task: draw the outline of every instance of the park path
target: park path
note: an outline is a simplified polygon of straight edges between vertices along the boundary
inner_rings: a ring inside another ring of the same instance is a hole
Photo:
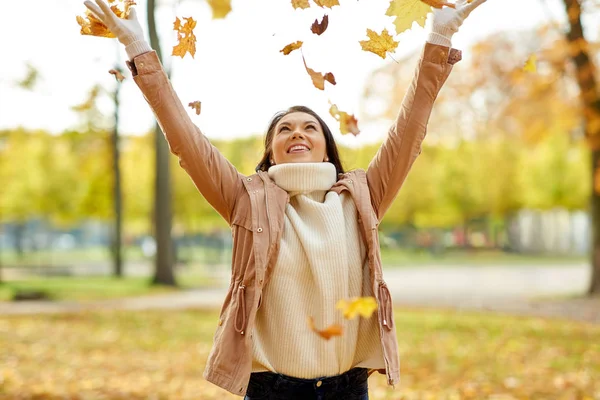
[[[466,311],[487,311],[520,315],[563,318],[600,324],[600,298],[582,298],[589,280],[589,269],[584,263],[574,265],[534,266],[498,265],[494,266],[427,266],[386,269],[383,274],[392,295],[395,306],[438,308]],[[0,315],[75,312],[118,309],[125,310],[200,308],[219,308],[226,293],[226,287],[185,290],[177,293],[91,302],[87,303],[33,301],[14,303],[0,303]]]

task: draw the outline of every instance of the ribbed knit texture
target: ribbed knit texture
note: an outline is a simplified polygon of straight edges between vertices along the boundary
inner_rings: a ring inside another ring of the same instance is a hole
[[[350,194],[328,192],[336,180],[336,170],[332,163],[290,163],[270,167],[269,174],[276,184],[290,193],[290,202],[286,207],[284,226],[277,263],[263,292],[261,307],[257,313],[253,338],[253,372],[270,371],[305,379],[338,375],[354,367],[385,368],[376,317],[346,321],[335,307],[338,299],[372,295],[365,247],[359,231],[356,208]],[[343,335],[326,341],[310,330],[307,321],[307,316],[313,316],[317,329],[323,329],[335,323],[343,325]]]
[[[135,39],[124,48],[128,56],[129,60],[133,60],[136,56],[152,51],[151,46],[147,42],[147,41],[142,38],[141,39],[133,38]]]

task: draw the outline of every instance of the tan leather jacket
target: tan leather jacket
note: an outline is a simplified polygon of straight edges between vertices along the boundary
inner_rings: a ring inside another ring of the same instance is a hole
[[[187,172],[200,192],[230,225],[233,237],[232,276],[228,292],[221,310],[204,376],[209,381],[237,395],[244,396],[250,378],[252,359],[252,337],[256,312],[260,305],[262,291],[276,262],[283,228],[285,207],[289,200],[288,194],[280,188],[264,172],[244,177],[229,163],[192,122],[166,76],[155,52],[148,52],[127,62],[136,82],[153,111],[166,137],[172,153],[179,157],[180,164]],[[461,59],[461,51],[426,43],[417,66],[413,81],[404,99],[396,121],[367,170],[355,170],[342,175],[332,189],[338,193],[348,190],[356,205],[361,233],[366,245],[370,269],[370,280],[378,305],[377,315],[386,369],[378,371],[386,374],[389,386],[399,383],[399,360],[391,297],[383,277],[378,234],[378,225],[397,194],[414,161],[419,154],[434,100],[451,71],[453,64]]]

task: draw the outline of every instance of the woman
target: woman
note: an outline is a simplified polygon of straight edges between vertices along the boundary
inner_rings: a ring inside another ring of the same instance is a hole
[[[469,13],[486,0],[458,0],[453,8],[434,9],[428,24],[429,33],[412,83],[404,100],[397,119],[367,170],[344,172],[332,134],[324,121],[309,108],[297,106],[275,115],[268,128],[263,156],[253,176],[243,176],[215,149],[191,121],[171,85],[155,53],[146,42],[133,8],[127,20],[118,19],[102,0],[96,0],[97,6],[88,0],[84,3],[125,45],[134,79],[156,116],[170,147],[201,193],[231,226],[233,237],[232,278],[221,312],[204,376],[209,381],[248,400],[267,399],[368,399],[367,375],[376,370],[386,375],[389,386],[399,383],[399,361],[391,297],[383,279],[377,226],[397,194],[420,149],[434,100],[455,63],[460,60],[460,52],[450,48],[452,37]],[[345,321],[335,307],[338,299],[374,295],[379,308],[372,318]],[[343,324],[343,335],[326,342],[309,329],[306,317],[313,317],[316,327],[323,328],[335,323]]]

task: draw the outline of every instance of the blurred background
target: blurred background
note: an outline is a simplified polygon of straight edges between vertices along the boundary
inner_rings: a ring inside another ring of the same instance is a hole
[[[600,86],[600,0],[490,0],[468,18],[452,45],[464,52],[435,104],[422,152],[379,229],[384,267],[396,305],[488,310],[598,322],[600,318]],[[0,314],[17,313],[20,300],[48,300],[84,303],[153,295],[157,305],[169,303],[164,294],[195,293],[193,303],[217,307],[229,283],[231,235],[228,227],[202,197],[169,151],[148,107],[125,66],[126,53],[116,40],[80,35],[75,18],[86,10],[80,0],[36,0],[4,2],[0,23]],[[390,1],[340,1],[341,5],[329,10],[329,29],[321,37],[310,33],[310,24],[325,13],[319,6],[295,11],[286,0],[232,0],[231,11],[221,12],[217,0],[137,0],[138,15],[154,49],[160,50],[162,61],[182,102],[202,101],[200,116],[188,107],[188,114],[215,146],[244,174],[252,174],[264,151],[263,135],[272,114],[294,104],[305,104],[320,113],[334,131],[346,169],[367,168],[396,115],[413,74],[426,33],[419,25],[398,36],[399,49],[384,60],[361,50],[358,41],[366,39],[366,28],[394,30],[391,18],[384,15]],[[518,398],[600,399],[598,327],[582,333],[571,323],[555,329],[577,335],[563,375],[540,373],[539,391],[521,391],[524,379],[504,375],[497,386]],[[196,18],[197,54],[180,59],[169,55],[177,37],[171,26],[176,16]],[[284,57],[278,50],[295,40],[304,40],[303,53],[308,66],[320,72],[333,71],[338,83],[322,92],[313,87],[298,51]],[[357,117],[361,133],[357,137],[339,134],[339,125],[329,113],[330,102]],[[403,398],[493,398],[473,380],[457,392],[459,397],[426,397],[425,391],[403,392]],[[15,368],[3,370],[8,398],[30,398],[26,386],[15,386]],[[421,369],[409,367],[408,387],[417,388]],[[0,334],[22,325],[27,320],[14,320],[0,330]],[[45,308],[32,301],[23,312],[42,312]],[[126,78],[120,83],[107,71],[118,68]],[[382,389],[374,398],[401,398]],[[412,314],[403,317],[409,326],[421,317]],[[548,367],[555,356],[546,354],[541,362]],[[549,327],[534,324],[525,335]],[[208,326],[204,346],[210,345],[211,321]],[[149,11],[157,17],[154,24],[148,22]],[[490,358],[498,348],[486,348]],[[122,398],[139,398],[136,391]],[[495,322],[492,331],[506,322]]]

